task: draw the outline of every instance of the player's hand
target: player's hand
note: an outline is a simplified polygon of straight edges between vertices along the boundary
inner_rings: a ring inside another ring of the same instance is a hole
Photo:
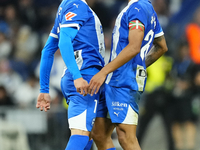
[[[88,93],[88,87],[89,85],[87,81],[82,78],[77,78],[79,79],[74,80],[74,84],[76,88],[77,92],[84,96],[86,96]]]
[[[90,81],[89,86],[89,90],[88,90],[90,95],[93,96],[94,93],[97,94],[101,86],[104,82],[106,78],[107,74],[104,73],[100,71],[101,72],[99,72],[95,75],[93,77]]]
[[[36,108],[40,108],[41,111],[45,110],[44,111],[46,112],[48,112],[46,111],[50,109],[51,96],[50,98],[50,95],[47,93],[40,93],[38,96],[37,101]]]

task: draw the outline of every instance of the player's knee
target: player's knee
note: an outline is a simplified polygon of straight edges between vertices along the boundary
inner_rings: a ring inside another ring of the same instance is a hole
[[[101,144],[106,142],[110,142],[111,139],[111,135],[110,135],[106,133],[101,131],[102,130],[99,130],[95,131],[97,130],[92,130],[91,135],[92,139],[96,142],[94,143],[97,143]]]
[[[95,141],[99,140],[97,139],[100,138],[101,135],[99,135],[98,131],[92,130],[90,136],[91,134],[91,138]]]
[[[92,139],[96,142],[100,142],[103,141],[103,140],[105,136],[102,132],[98,131],[94,131],[94,129],[91,133],[91,135]]]

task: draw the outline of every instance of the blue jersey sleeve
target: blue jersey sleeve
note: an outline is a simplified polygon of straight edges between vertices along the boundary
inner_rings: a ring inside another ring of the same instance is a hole
[[[146,15],[143,9],[138,5],[132,5],[128,12],[128,22],[130,22],[134,20],[138,20],[144,24],[144,25],[146,29],[147,24],[147,20]]]
[[[72,76],[74,80],[82,77],[76,62],[74,54],[74,50],[73,47],[72,42],[76,35],[78,31],[79,30],[77,30],[73,28],[61,28],[60,35],[59,43],[59,47],[61,52],[62,57],[67,67],[67,68],[72,75]]]
[[[158,20],[157,15],[155,18],[156,24],[154,32],[155,34],[155,38],[159,37],[163,35],[164,35],[164,33],[160,24]]]
[[[56,25],[54,25],[50,33],[50,36],[55,38],[58,39],[58,30],[57,32],[58,29],[54,26]]]
[[[78,29],[79,30],[80,28],[88,18],[88,7],[84,2],[79,0],[80,1],[76,1],[69,3],[66,4],[67,6],[63,8],[62,7],[62,12],[60,16],[61,17],[60,19],[61,23],[60,27],[62,28],[63,27],[74,27]]]
[[[43,93],[49,93],[49,82],[50,74],[54,58],[54,53],[57,51],[58,47],[58,39],[50,36],[49,37],[42,51],[42,53],[40,65],[40,92]]]

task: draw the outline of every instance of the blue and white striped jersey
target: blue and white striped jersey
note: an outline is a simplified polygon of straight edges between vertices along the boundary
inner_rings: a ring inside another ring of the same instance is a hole
[[[60,31],[61,28],[70,27],[75,28],[79,30],[76,36],[73,41],[73,45],[74,53],[79,70],[83,70],[92,66],[95,66],[101,68],[104,66],[104,60],[105,50],[104,37],[101,23],[96,14],[90,8],[85,1],[86,0],[63,0],[59,6],[54,26],[50,34],[50,36],[54,37],[59,39],[59,35]]]
[[[157,15],[153,8],[152,4],[147,0],[131,0],[118,16],[116,20],[115,26],[113,32],[112,42],[111,61],[128,45],[129,41],[128,42],[129,30],[129,23],[134,20],[139,20],[144,25],[145,29],[144,34],[144,38],[142,42],[141,49],[140,53],[128,62],[116,70],[108,76],[106,83],[107,83],[112,86],[119,87],[124,87],[129,88],[133,90],[139,91],[143,91],[145,87],[146,81],[146,76],[147,78],[146,72],[145,57],[146,55],[149,51],[152,46],[154,38],[161,36],[164,34],[162,29],[157,18]]]

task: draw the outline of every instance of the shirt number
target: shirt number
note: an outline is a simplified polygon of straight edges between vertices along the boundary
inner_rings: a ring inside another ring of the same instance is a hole
[[[94,113],[96,113],[97,105],[97,100],[94,100],[95,104]]]
[[[153,30],[150,30],[147,34],[145,38],[143,39],[146,41],[148,41],[148,43],[141,48],[140,57],[141,55],[141,57],[143,61],[150,47],[151,41],[152,43],[154,33]]]

